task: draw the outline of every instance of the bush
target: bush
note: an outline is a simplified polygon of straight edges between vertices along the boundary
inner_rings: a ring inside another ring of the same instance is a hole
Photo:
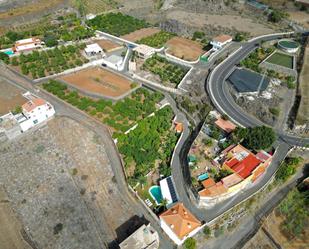
[[[295,174],[297,166],[299,165],[302,160],[301,158],[300,158],[293,157],[285,159],[285,160],[280,166],[275,176],[275,179],[280,182],[284,182],[289,179],[289,177]]]
[[[196,240],[193,238],[189,238],[187,239],[186,239],[184,243],[184,247],[187,249],[195,249],[196,247]]]
[[[195,31],[192,38],[195,40],[197,39],[201,39],[204,38],[205,34],[204,32],[199,31]]]
[[[278,108],[269,108],[270,113],[271,113],[275,116],[277,117],[278,115],[279,117],[280,111]]]
[[[207,226],[205,226],[203,230],[203,232],[207,237],[211,235],[211,229]]]
[[[2,52],[0,52],[0,60],[1,60],[7,64],[9,63],[9,56],[6,54]]]

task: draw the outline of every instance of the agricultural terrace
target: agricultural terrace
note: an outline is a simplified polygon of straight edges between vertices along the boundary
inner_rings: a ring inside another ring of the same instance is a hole
[[[204,51],[203,49],[203,45],[200,43],[196,41],[192,41],[192,40],[180,37],[174,37],[168,41],[166,45],[168,49],[167,52],[168,53],[179,58],[189,61],[194,61],[198,59],[200,55],[202,55]]]
[[[302,125],[309,121],[309,110],[308,105],[309,107],[309,80],[308,82],[309,76],[309,47],[307,46],[304,53],[304,60],[302,69],[299,78],[299,87],[301,95],[301,99],[296,119],[296,123]]]
[[[15,56],[10,59],[9,63],[23,74],[30,77],[34,79],[40,78],[62,72],[68,69],[83,65],[89,61],[81,55],[81,49],[83,49],[85,45],[81,44],[77,46],[75,45],[62,46],[42,51],[34,51],[28,54],[22,54],[19,56]]]
[[[142,69],[145,69],[159,76],[161,80],[164,84],[172,84],[176,86],[178,85],[186,74],[188,70],[181,67],[177,65],[171,63],[165,58],[161,57],[156,54],[155,55],[145,61],[146,62],[142,65]]]
[[[167,176],[171,175],[170,160],[176,143],[178,138],[176,134],[172,129],[171,125],[171,121],[174,115],[172,109],[168,106],[157,111],[154,115],[139,122],[137,128],[125,135],[120,135],[118,138],[118,147],[120,152],[123,156],[124,161],[129,184],[133,187],[139,183],[137,190],[140,196],[144,199],[152,200],[149,196],[148,190],[150,186],[157,183],[156,181],[159,179],[160,175]],[[146,175],[150,172],[152,173],[147,176]]]
[[[57,24],[45,23],[41,25],[34,28],[30,28],[29,30],[16,32],[12,31],[7,32],[4,36],[0,37],[0,49],[8,48],[12,47],[14,43],[18,40],[27,38],[32,37],[37,37],[45,42],[46,46],[51,47],[58,45],[58,40],[69,41],[73,41],[85,39],[94,36],[94,31],[83,26],[82,27],[81,20],[74,14],[69,14],[64,16],[59,16],[57,20]]]
[[[104,52],[109,52],[122,48],[122,45],[116,43],[109,40],[103,39],[99,40],[96,40],[95,43],[96,43],[102,48]]]
[[[176,35],[175,34],[163,31],[161,31],[152,35],[141,39],[137,41],[137,43],[142,44],[148,45],[148,46],[156,48],[160,48],[164,46],[168,40],[169,40]]]
[[[111,97],[117,97],[123,95],[132,89],[137,84],[132,84],[129,80],[123,77],[103,69],[99,67],[94,68],[90,68],[83,70],[67,75],[62,76],[61,79],[73,86],[83,91],[83,90],[90,93],[95,93],[106,96]]]
[[[157,92],[151,92],[143,88],[139,88],[129,96],[113,104],[111,100],[95,99],[83,96],[76,91],[71,90],[63,83],[53,80],[51,80],[43,84],[43,88],[61,99],[86,112],[108,126],[113,134],[113,137],[117,137],[132,127],[137,122],[143,119],[156,110],[156,105],[163,97],[163,95]]]
[[[110,34],[117,36],[122,36],[143,28],[145,28],[149,25],[143,20],[140,20],[128,15],[125,15],[121,13],[108,13],[101,15],[97,16],[93,19],[87,21],[87,25],[91,26],[93,29],[97,29]]]
[[[126,35],[120,37],[128,41],[135,42],[141,39],[146,37],[151,36],[161,31],[157,28],[148,27],[150,28],[143,28],[139,30],[137,30],[133,32]]]
[[[261,48],[258,48],[251,53],[250,52],[249,56],[244,59],[240,62],[241,67],[245,67],[257,72],[261,72],[261,70],[259,67],[260,62],[261,62],[274,51],[275,47],[265,48],[259,47]]]
[[[276,52],[270,56],[266,61],[270,63],[285,67],[292,69],[293,69],[293,56],[285,54],[278,52]]]

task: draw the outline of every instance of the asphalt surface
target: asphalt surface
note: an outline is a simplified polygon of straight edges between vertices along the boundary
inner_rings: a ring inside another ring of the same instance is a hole
[[[274,36],[265,37],[257,39],[255,41],[244,43],[242,46],[242,48],[232,55],[213,70],[208,80],[207,85],[207,90],[212,101],[216,108],[222,113],[226,114],[234,121],[238,124],[245,127],[251,127],[263,125],[263,123],[256,118],[246,112],[236,104],[230,93],[228,89],[226,80],[237,64],[248,55],[251,51],[255,49],[257,44],[261,41],[273,40],[283,37],[278,35],[272,35]],[[280,140],[289,144],[293,146],[304,146],[309,144],[309,139],[301,138],[297,137],[287,134],[280,130],[276,130],[279,140]]]

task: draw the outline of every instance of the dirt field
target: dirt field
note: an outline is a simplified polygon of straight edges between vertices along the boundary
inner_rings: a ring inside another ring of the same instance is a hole
[[[264,232],[260,229],[259,230],[256,234],[255,234],[253,238],[252,238],[247,242],[243,248],[244,249],[276,249],[275,245],[274,247],[271,241]]]
[[[185,60],[192,61],[196,60],[200,57],[199,56],[203,54],[203,48],[201,44],[195,41],[180,37],[174,37],[168,41],[167,44],[168,50],[167,52],[172,55]]]
[[[120,49],[122,46],[109,40],[104,40],[105,39],[101,40],[98,40],[94,42],[97,43],[104,51],[105,52],[109,52],[113,51],[117,49]]]
[[[10,111],[14,110],[17,106],[21,106],[23,104],[27,101],[21,94],[23,93],[22,90],[6,82],[0,78],[0,116],[9,112]]]
[[[290,19],[295,22],[302,25],[307,29],[309,29],[309,14],[304,11],[292,11],[288,12],[289,15],[289,19]]]
[[[119,188],[114,179],[110,160],[107,154],[104,134],[99,135],[86,127],[70,119],[57,117],[50,121],[47,126],[33,132],[24,134],[20,139],[0,144],[0,181],[6,188],[10,202],[14,210],[19,216],[28,233],[39,248],[49,249],[62,248],[84,248],[99,249],[106,248],[109,243],[124,233],[123,227],[137,212],[125,201]]]
[[[196,27],[200,27],[201,29],[206,26],[213,25],[213,26],[227,28],[232,29],[236,29],[240,31],[248,32],[255,36],[271,33],[273,32],[273,30],[263,25],[258,23],[254,23],[252,19],[242,17],[238,15],[226,15],[204,14],[189,12],[181,10],[177,10],[173,11],[169,11],[166,18],[174,19],[187,24],[188,25]]]
[[[144,28],[139,30],[138,30],[123,36],[121,38],[134,42],[146,37],[150,36],[156,33],[160,32],[160,29],[156,28]]]
[[[96,93],[111,97],[117,97],[122,95],[128,92],[131,88],[131,82],[125,78],[103,69],[99,68],[91,68],[89,69],[82,70],[75,73],[63,76],[61,79],[76,87],[91,93]]]
[[[20,233],[23,228],[19,221],[16,218],[6,194],[2,188],[0,186],[0,245],[1,249],[30,249],[31,247],[26,243],[22,237],[21,233]]]
[[[309,121],[309,107],[308,109],[309,103],[309,81],[308,83],[309,75],[309,47],[308,45],[305,51],[303,68],[299,77],[300,85],[301,97],[302,95],[301,100],[297,115],[296,122],[297,120],[297,124],[304,124]]]
[[[307,239],[306,241],[302,241],[299,239],[294,238],[293,240],[289,239],[284,236],[280,230],[280,225],[283,221],[283,218],[280,216],[276,216],[274,212],[270,215],[269,215],[263,226],[271,235],[277,243],[281,245],[282,248],[287,249],[300,249],[307,248],[309,241],[309,231],[307,230],[306,232],[307,236],[304,236],[308,238]]]

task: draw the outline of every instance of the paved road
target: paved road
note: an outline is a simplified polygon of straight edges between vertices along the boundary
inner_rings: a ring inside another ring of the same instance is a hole
[[[208,79],[207,86],[207,90],[213,103],[220,112],[226,114],[234,121],[238,124],[245,127],[252,127],[262,125],[263,123],[251,115],[250,115],[237,105],[228,90],[226,79],[233,70],[235,66],[253,50],[260,41],[273,40],[279,38],[283,36],[278,35],[274,35],[266,37],[257,39],[254,41],[248,42],[243,44],[241,49],[227,59],[214,69]],[[309,139],[301,138],[286,134],[283,131],[277,130],[277,133],[280,140],[287,143],[291,145],[302,146],[309,144]]]
[[[113,172],[115,176],[119,189],[122,194],[119,198],[123,198],[131,206],[136,210],[136,215],[145,217],[159,233],[160,239],[160,248],[164,248],[171,249],[175,247],[172,242],[162,230],[157,222],[137,199],[129,192],[125,178],[122,165],[117,148],[113,142],[112,138],[108,135],[109,133],[106,127],[82,112],[60,100],[56,97],[43,91],[37,92],[35,87],[32,85],[32,81],[6,68],[0,64],[1,76],[9,82],[9,83],[17,85],[26,91],[30,91],[45,99],[52,104],[55,108],[57,115],[66,116],[77,121],[96,132],[100,137],[101,135],[106,144],[105,149],[112,165]]]

